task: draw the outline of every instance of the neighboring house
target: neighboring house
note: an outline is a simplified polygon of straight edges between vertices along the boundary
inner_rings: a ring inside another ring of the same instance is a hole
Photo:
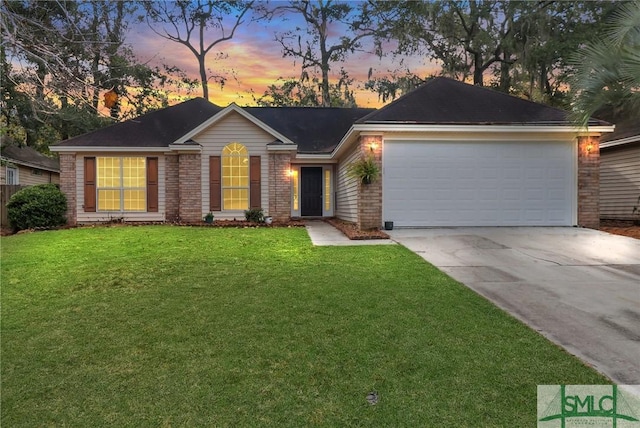
[[[50,183],[59,183],[60,169],[58,160],[46,156],[27,146],[7,145],[0,150],[0,184],[11,185],[21,185],[25,186]]]
[[[335,217],[355,222],[362,228],[378,228],[390,220],[396,227],[461,226],[560,226],[581,225],[596,228],[599,222],[598,199],[599,138],[603,132],[613,132],[613,125],[593,119],[589,123],[588,132],[578,133],[568,120],[566,112],[490,90],[443,78],[436,78],[378,110],[325,108],[220,107],[198,98],[56,144],[50,148],[61,156],[61,187],[70,202],[68,217],[72,223],[87,223],[119,218],[129,221],[169,221],[198,222],[210,210],[219,219],[244,218],[243,210],[259,206],[276,221],[297,217]],[[382,169],[382,177],[371,184],[363,185],[346,174],[348,164],[364,156],[373,156]]]
[[[630,120],[616,125],[616,130],[611,134],[604,136],[600,145],[600,219],[630,220],[634,218],[633,207],[639,205],[640,191],[640,120]]]

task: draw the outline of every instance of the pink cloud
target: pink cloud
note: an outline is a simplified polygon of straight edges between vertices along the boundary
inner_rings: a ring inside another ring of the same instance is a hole
[[[261,97],[269,85],[277,84],[279,78],[297,78],[301,72],[299,59],[296,63],[292,57],[283,58],[281,46],[275,39],[275,32],[283,32],[290,28],[294,29],[301,24],[291,19],[272,23],[261,23],[251,22],[239,28],[234,38],[217,46],[218,50],[212,50],[207,57],[207,68],[228,78],[223,88],[210,80],[210,101],[220,105],[226,105],[233,102],[243,105],[254,103],[253,96]],[[139,60],[154,65],[164,63],[180,67],[191,77],[197,79],[199,75],[196,59],[188,49],[180,44],[163,39],[144,24],[137,24],[130,32],[129,39]],[[332,64],[332,75],[336,78],[342,66],[354,80],[354,89],[358,105],[376,107],[381,105],[377,95],[363,88],[371,68],[374,72],[374,77],[381,77],[396,69],[399,61],[390,56],[381,58],[367,52],[357,52],[348,56],[344,62]],[[404,66],[421,75],[425,75],[435,70],[436,66],[423,57],[404,58]],[[331,29],[336,35],[345,30],[338,25],[334,25]],[[220,59],[215,56],[219,52],[224,52],[225,58]],[[371,50],[371,46],[362,46],[366,50]],[[199,88],[194,95],[200,95]]]

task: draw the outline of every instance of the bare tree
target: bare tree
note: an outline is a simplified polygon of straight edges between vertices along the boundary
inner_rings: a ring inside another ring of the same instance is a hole
[[[80,2],[69,0],[34,1],[30,0],[12,0],[0,2],[0,23],[3,31],[0,40],[1,91],[0,104],[0,118],[15,128],[21,128],[26,134],[25,143],[44,150],[49,143],[95,129],[110,122],[103,115],[100,101],[105,90],[114,90],[123,102],[111,109],[109,116],[113,120],[119,120],[133,113],[137,115],[168,104],[168,87],[191,84],[180,70],[174,67],[151,67],[138,61],[126,40],[128,23],[135,18],[134,14],[137,4],[132,1],[119,1],[95,0]]]
[[[321,106],[331,106],[331,88],[329,75],[332,63],[343,61],[348,54],[360,49],[362,39],[373,35],[375,31],[369,16],[367,3],[362,3],[355,7],[353,3],[328,0],[313,1],[309,0],[296,0],[283,5],[279,5],[267,12],[269,18],[285,18],[290,15],[302,16],[307,24],[306,28],[297,28],[276,35],[276,39],[282,46],[283,56],[302,60],[302,76],[308,73],[309,69],[318,69],[321,75],[320,86],[322,98]]]
[[[228,1],[208,0],[180,0],[178,1],[144,1],[144,7],[147,13],[146,20],[151,29],[160,36],[166,39],[180,44],[188,48],[198,61],[199,72],[203,95],[205,99],[209,100],[208,80],[213,79],[223,84],[224,76],[213,74],[206,66],[206,56],[216,46],[233,38],[238,27],[243,23],[243,19],[252,6],[253,1],[244,1],[232,0]],[[215,34],[212,38],[208,38],[211,34]]]

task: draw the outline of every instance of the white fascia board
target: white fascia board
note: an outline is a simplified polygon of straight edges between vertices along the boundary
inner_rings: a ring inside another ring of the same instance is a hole
[[[577,133],[581,135],[598,135],[602,133],[610,132],[614,132],[614,126],[594,126],[584,130],[572,126],[534,125],[444,125],[398,124],[357,124],[352,127],[353,131],[368,132],[469,132],[493,132],[497,133],[504,132],[550,133]]]
[[[342,139],[332,153],[332,157],[338,157],[345,148],[360,135],[380,135],[384,136],[390,133],[409,133],[413,134],[422,133],[472,133],[476,134],[489,133],[507,133],[558,134],[566,134],[590,136],[598,136],[603,133],[614,132],[614,126],[604,126],[590,127],[586,130],[581,130],[572,126],[557,126],[543,125],[539,126],[531,125],[431,125],[409,124],[392,124],[354,124]]]
[[[337,163],[337,160],[333,158],[332,154],[298,154],[292,161],[293,163],[302,164],[311,164],[315,163],[322,164],[328,164]]]
[[[268,133],[272,135],[284,143],[289,144],[293,144],[295,143],[286,137],[256,118],[234,103],[231,104],[194,129],[182,136],[171,144],[179,144],[188,140],[214,124],[233,112],[237,113]]]
[[[267,144],[267,151],[297,151],[297,145],[293,144],[285,144],[271,145]]]
[[[166,152],[168,147],[116,147],[86,146],[50,146],[50,151],[64,153],[87,152],[135,152],[139,153],[146,152]]]
[[[360,133],[355,130],[356,125],[352,125],[348,131],[336,147],[331,154],[331,158],[337,158],[341,154],[343,150],[347,148],[353,140],[357,138]]]
[[[600,148],[604,148],[613,147],[617,146],[624,145],[636,142],[640,142],[640,135],[636,135],[634,136],[633,136],[621,139],[602,142],[599,145]]]
[[[203,147],[199,144],[170,144],[169,147],[170,151],[175,152],[180,152],[197,153],[201,152],[202,148]]]

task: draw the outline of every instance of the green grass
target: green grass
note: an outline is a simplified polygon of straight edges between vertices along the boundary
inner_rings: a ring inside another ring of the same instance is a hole
[[[581,384],[608,383],[603,377],[401,246],[312,247],[304,229],[227,229],[151,226],[147,227],[86,228],[2,237],[1,425],[8,427],[61,426],[439,426],[535,426],[537,384]],[[365,398],[370,391],[378,391],[380,402],[371,406]]]

